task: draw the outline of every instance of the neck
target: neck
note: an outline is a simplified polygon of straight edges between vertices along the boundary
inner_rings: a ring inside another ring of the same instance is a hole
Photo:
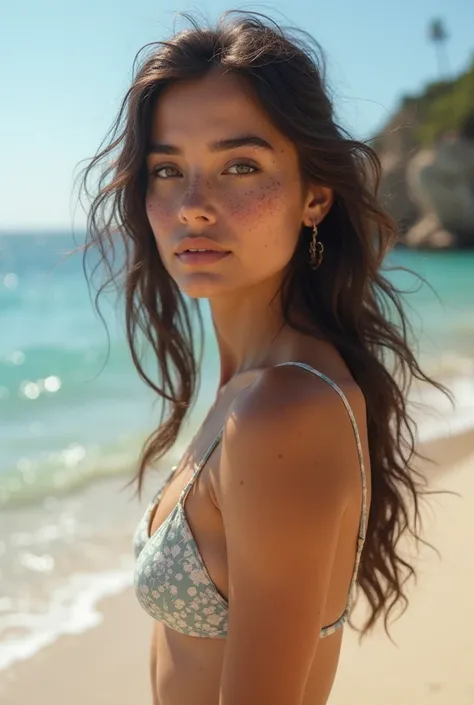
[[[210,300],[210,305],[220,358],[220,388],[236,375],[260,367],[271,366],[280,362],[285,341],[286,325],[283,317],[280,294],[278,293],[279,282],[269,280],[252,289],[240,290],[231,295]]]

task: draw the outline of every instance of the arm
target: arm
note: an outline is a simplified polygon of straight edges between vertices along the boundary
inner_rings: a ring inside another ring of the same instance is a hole
[[[300,371],[272,370],[235,403],[225,429],[221,461],[221,479],[218,497],[226,535],[229,576],[229,625],[221,682],[220,705],[300,705],[305,687],[319,638],[341,522],[348,500],[358,469],[352,429],[346,412],[338,396],[320,380],[303,378]]]

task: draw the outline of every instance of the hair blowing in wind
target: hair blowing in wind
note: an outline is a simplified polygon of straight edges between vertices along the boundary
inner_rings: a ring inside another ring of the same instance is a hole
[[[162,423],[146,441],[135,476],[140,490],[147,467],[171,449],[198,392],[201,351],[192,324],[194,306],[202,328],[197,302],[187,302],[160,259],[145,208],[147,184],[146,155],[154,107],[166,88],[178,82],[197,80],[216,67],[242,78],[274,126],[293,142],[297,151],[302,182],[329,186],[335,194],[334,204],[318,230],[324,246],[324,263],[315,271],[309,266],[307,253],[312,228],[303,227],[280,292],[287,325],[298,328],[290,313],[295,300],[324,339],[336,347],[365,396],[372,479],[372,498],[367,536],[359,570],[358,591],[364,593],[370,609],[361,633],[366,633],[382,613],[386,620],[396,606],[406,607],[405,583],[416,571],[400,552],[399,539],[405,532],[420,541],[420,496],[428,490],[412,464],[416,457],[414,425],[407,407],[407,396],[413,377],[444,389],[422,371],[410,346],[408,324],[400,293],[381,272],[383,259],[396,240],[396,227],[377,199],[381,167],[377,156],[368,144],[352,139],[335,121],[333,106],[328,94],[319,45],[301,30],[285,30],[264,15],[230,11],[211,28],[186,15],[191,27],[166,40],[145,46],[130,87],[107,139],[84,171],[82,186],[91,203],[88,214],[88,239],[85,250],[86,273],[91,277],[102,264],[108,274],[96,296],[113,284],[124,293],[128,344],[138,373],[163,401]],[[156,376],[146,371],[143,361],[143,342],[152,349],[157,365]],[[91,270],[87,269],[88,251],[99,251],[99,263]],[[125,249],[125,263],[115,254]]]

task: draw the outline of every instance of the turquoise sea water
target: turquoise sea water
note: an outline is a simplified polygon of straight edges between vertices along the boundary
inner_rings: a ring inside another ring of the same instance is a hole
[[[65,235],[44,234],[0,235],[0,468],[0,502],[9,505],[64,492],[97,476],[121,473],[131,474],[143,436],[157,424],[159,409],[152,394],[140,380],[131,363],[120,318],[110,300],[103,304],[110,337],[110,349],[104,326],[93,311],[83,272],[80,254],[64,257],[81,241]],[[451,377],[462,398],[471,393],[474,376],[474,253],[423,253],[399,250],[390,256],[390,264],[405,266],[423,275],[435,289],[439,299],[425,286],[407,296],[410,315],[423,358],[431,371],[438,375]],[[217,379],[217,359],[212,337],[209,333],[200,400],[203,406]],[[390,275],[404,290],[420,286],[412,276],[398,272]]]
[[[98,600],[131,584],[133,562],[131,537],[142,508],[122,488],[133,473],[142,441],[159,421],[159,405],[133,368],[120,316],[110,299],[103,305],[111,343],[90,302],[80,255],[63,256],[77,245],[68,235],[38,234],[0,235],[0,548],[0,672],[16,661],[28,658],[63,634],[76,634],[99,623]],[[398,271],[388,275],[403,289],[418,289],[405,298],[414,328],[414,340],[426,370],[449,384],[457,401],[453,410],[444,397],[427,388],[413,393],[426,404],[417,416],[419,437],[441,437],[474,426],[474,253],[424,253],[400,250],[390,255],[389,264],[405,266],[424,276],[436,290],[437,296],[409,275]],[[217,383],[218,359],[206,308],[207,331],[201,390],[195,409],[174,452],[176,460],[209,404]],[[160,474],[153,476],[146,494],[156,491]],[[102,477],[110,478],[107,482],[92,482]]]
[[[69,254],[81,240],[59,235],[0,235],[0,325],[3,332],[0,343],[0,504],[16,505],[52,494],[56,495],[98,476],[125,473],[131,476],[140,446],[146,434],[158,423],[160,407],[153,395],[135,372],[126,344],[124,328],[112,297],[106,298],[102,303],[107,330],[93,309],[82,268],[81,254]],[[208,363],[203,388],[212,383],[213,372]],[[213,370],[217,369],[211,352]]]

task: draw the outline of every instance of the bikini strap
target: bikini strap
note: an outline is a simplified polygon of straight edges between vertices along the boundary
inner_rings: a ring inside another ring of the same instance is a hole
[[[203,468],[221,440],[224,430],[224,425],[209,447],[200,461],[196,466],[194,470],[191,478],[182,491],[179,501],[180,504],[184,504],[186,498],[202,468]]]
[[[184,488],[179,499],[179,503],[184,506],[184,503],[197,477],[218,445],[222,438],[225,428],[225,423],[210,445],[199,463],[197,464],[190,480]],[[248,385],[244,387],[239,391],[237,393],[236,397],[242,394],[252,386],[256,381],[256,379]]]
[[[351,421],[356,443],[359,461],[361,475],[362,495],[362,503],[357,544],[356,556],[350,585],[348,598],[343,615],[338,622],[346,620],[352,606],[354,589],[356,585],[362,552],[366,536],[367,522],[368,518],[367,513],[367,480],[360,436],[356,420],[351,407],[344,393],[336,383],[324,374],[305,363],[293,361],[277,364],[276,366],[296,366],[306,370],[312,373],[320,378],[333,388],[343,402]],[[328,634],[333,632],[331,628],[337,624],[327,627]]]

